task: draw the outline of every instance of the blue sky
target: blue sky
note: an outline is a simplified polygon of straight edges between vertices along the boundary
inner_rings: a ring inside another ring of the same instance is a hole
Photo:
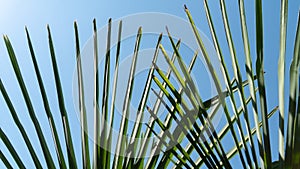
[[[92,20],[96,17],[99,28],[107,24],[108,18],[117,19],[128,15],[145,12],[158,12],[171,14],[186,19],[183,7],[186,3],[194,18],[199,29],[210,38],[210,33],[207,25],[202,0],[194,1],[167,0],[139,1],[138,0],[126,1],[106,0],[101,2],[96,0],[90,1],[69,0],[61,1],[57,0],[47,1],[27,0],[29,1],[14,0],[6,1],[0,0],[0,35],[7,34],[11,41],[15,50],[26,83],[34,103],[35,109],[39,116],[43,130],[47,133],[49,146],[53,148],[52,138],[50,136],[50,131],[47,120],[43,112],[43,106],[37,88],[35,77],[32,77],[33,67],[30,58],[25,35],[24,26],[28,27],[33,42],[39,65],[42,70],[43,79],[52,105],[53,112],[57,112],[57,117],[59,117],[58,107],[55,99],[56,95],[51,69],[47,40],[46,24],[50,25],[55,46],[60,73],[65,94],[65,99],[67,103],[67,108],[70,112],[74,110],[73,104],[69,102],[72,98],[72,87],[73,73],[75,66],[74,32],[72,23],[76,20],[79,26],[80,38],[82,47],[92,35]],[[265,61],[267,93],[269,99],[268,106],[270,110],[278,104],[277,100],[277,70],[279,38],[279,24],[280,0],[272,0],[272,2],[264,1],[263,8],[264,13],[265,53]],[[34,145],[38,145],[38,141],[29,118],[24,102],[12,69],[8,57],[3,41],[0,41],[0,77],[8,91],[11,98],[16,107],[22,122],[32,139]],[[1,96],[0,98],[0,111],[1,115],[0,124],[1,128],[6,131],[20,154],[23,160],[28,161],[28,166],[33,166],[33,164],[17,129],[13,125],[12,119]],[[239,22],[237,1],[226,1],[230,23],[240,65],[244,73],[244,54]],[[289,0],[289,12],[287,46],[287,57],[286,68],[290,65],[293,52],[293,48],[297,17],[300,5],[300,1],[294,0]],[[217,0],[211,0],[209,3],[219,38],[224,56],[228,56],[226,61],[230,68],[231,62],[225,37],[219,8],[219,4]],[[254,2],[246,0],[245,4],[246,8],[248,27],[253,63],[255,63],[255,25]],[[69,115],[70,121],[72,128],[75,145],[80,145],[80,132],[79,134],[80,127],[76,115]],[[277,137],[278,115],[275,115],[271,120],[271,126],[272,130],[276,127],[276,132],[272,132],[272,148],[277,150]],[[77,160],[81,159],[80,155],[81,151],[78,147],[76,150]],[[0,146],[1,151],[7,154],[7,151],[1,141]],[[60,120],[61,118],[57,118],[57,127],[61,129]],[[41,150],[36,146],[35,149],[40,156],[42,156]],[[277,154],[273,154],[273,158],[277,159]],[[285,80],[288,82],[288,75]],[[1,161],[0,168],[3,168]],[[246,78],[245,73],[242,77]],[[11,160],[11,156],[7,157]]]

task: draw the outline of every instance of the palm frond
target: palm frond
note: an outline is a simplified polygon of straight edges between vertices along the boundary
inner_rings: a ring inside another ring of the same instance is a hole
[[[74,151],[80,146],[74,145],[68,116],[73,112],[67,109],[51,32],[47,25],[48,42],[56,90],[56,99],[58,103],[63,130],[59,131],[57,127],[49,96],[45,88],[41,71],[43,67],[39,67],[29,32],[25,27],[26,37],[43,106],[52,134],[53,147],[48,146],[46,141],[47,133],[41,129],[41,121],[37,115],[30,93],[25,83],[17,58],[9,38],[5,35],[4,40],[8,55],[31,120],[38,138],[38,145],[34,145],[17,109],[5,87],[6,83],[0,79],[0,91],[13,121],[25,144],[35,168],[78,168],[79,163],[84,168],[111,168],[116,169],[125,168],[129,169],[134,168],[203,168],[234,168],[237,162],[232,158],[236,156],[243,168],[299,168],[300,154],[300,85],[299,81],[300,55],[300,16],[298,20],[292,62],[289,68],[289,87],[285,83],[285,67],[288,36],[288,0],[281,0],[278,63],[278,106],[270,104],[266,94],[267,86],[265,82],[264,61],[265,52],[264,47],[264,26],[262,0],[255,0],[255,37],[256,64],[253,68],[250,47],[252,42],[248,35],[246,8],[243,0],[238,0],[238,7],[241,36],[243,43],[246,70],[244,73],[236,51],[240,51],[238,43],[234,37],[235,32],[231,28],[230,16],[224,0],[219,1],[220,15],[225,35],[217,34],[218,28],[211,14],[211,9],[207,0],[203,0],[207,22],[216,55],[220,64],[221,76],[217,74],[217,67],[213,64],[212,56],[208,51],[209,47],[204,42],[204,37],[197,28],[190,12],[185,5],[184,9],[199,49],[194,49],[194,55],[187,65],[187,54],[180,46],[182,42],[180,38],[176,44],[175,39],[166,26],[167,35],[159,34],[149,71],[141,88],[141,99],[137,101],[138,106],[137,111],[133,113],[129,106],[133,103],[134,86],[137,82],[135,76],[142,43],[142,27],[137,30],[134,49],[123,101],[122,117],[117,117],[116,113],[117,95],[120,71],[121,49],[122,35],[122,20],[118,26],[117,43],[114,44],[114,32],[112,19],[108,20],[103,68],[103,72],[100,73],[98,34],[96,20],[93,20],[93,113],[93,146],[90,142],[88,130],[88,114],[86,109],[85,90],[86,82],[84,78],[83,53],[80,47],[78,25],[74,22],[78,100],[81,130],[80,129],[81,153],[82,159],[77,163]],[[0,126],[0,137],[5,147],[9,151],[0,150],[0,159],[6,168],[27,168],[27,162],[23,160],[22,155],[13,144],[12,138]],[[201,77],[192,77],[192,71],[196,62],[200,57],[204,58],[205,65],[213,82],[213,86],[218,94],[203,101],[202,90],[196,83]],[[279,147],[271,150],[271,134],[274,130],[269,130],[270,118],[279,110],[279,126],[274,128],[278,128],[279,136]],[[220,127],[212,122],[220,113],[225,116],[224,124]],[[160,51],[168,69],[165,73],[157,62]],[[226,52],[229,52],[233,72],[228,69]],[[150,102],[150,94],[154,94],[156,101],[153,107],[147,106]],[[116,119],[120,120],[117,138],[114,138]],[[222,37],[227,41],[226,51],[221,47]],[[149,113],[150,118],[148,123],[143,123],[145,113]],[[129,116],[135,113],[136,118],[133,124],[129,121]],[[285,92],[289,89],[289,101],[285,100]],[[41,148],[43,156],[38,156],[36,148]],[[274,162],[274,154],[279,153],[279,160]],[[115,46],[115,63],[111,62]],[[268,113],[267,107],[271,105],[275,107]],[[159,111],[163,109],[165,114],[159,117]],[[221,77],[225,83],[225,90],[221,84]],[[171,47],[172,57],[169,56],[169,47]],[[227,138],[231,143],[230,147],[227,146]],[[283,119],[288,116],[287,125]],[[247,75],[247,80],[242,79],[243,75]],[[63,138],[58,137],[60,133],[64,134]],[[112,84],[110,79],[114,73]],[[287,127],[286,135],[283,128]],[[284,112],[288,107],[288,114]],[[257,145],[253,142],[257,138]],[[103,77],[103,81],[98,80]]]

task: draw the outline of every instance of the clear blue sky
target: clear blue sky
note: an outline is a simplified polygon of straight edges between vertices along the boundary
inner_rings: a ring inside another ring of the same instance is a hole
[[[198,27],[202,31],[210,38],[210,35],[207,24],[202,1],[159,0],[147,1],[140,1],[136,0],[128,1],[118,1],[114,0],[108,1],[82,1],[76,0],[72,1],[68,0],[62,1],[57,0],[47,1],[27,0],[29,1],[14,0],[6,1],[0,0],[0,35],[7,34],[11,41],[15,50],[25,80],[33,100],[35,109],[43,129],[48,137],[49,147],[54,149],[47,120],[44,114],[42,103],[37,88],[35,77],[32,79],[33,67],[29,55],[24,29],[25,24],[28,27],[34,46],[39,64],[42,71],[43,79],[46,84],[47,93],[53,105],[52,111],[59,117],[59,111],[55,99],[56,95],[50,63],[47,40],[46,24],[49,24],[51,28],[61,75],[67,108],[71,113],[74,109],[72,101],[72,82],[75,65],[74,32],[72,23],[76,20],[79,26],[81,45],[85,44],[92,34],[92,22],[93,18],[97,18],[98,28],[104,26],[107,22],[108,18],[117,19],[132,14],[144,12],[159,12],[171,14],[186,19],[183,7],[186,3],[195,20]],[[270,110],[278,104],[277,100],[277,70],[279,38],[279,22],[280,0],[273,0],[270,2],[265,0],[263,6],[264,15],[265,45],[265,63],[267,94],[269,99],[268,106]],[[9,61],[3,40],[0,43],[0,77],[7,89],[12,100],[15,105],[20,118],[27,131],[32,138],[33,145],[38,145],[38,140],[35,133],[22,97]],[[28,167],[34,166],[30,156],[18,131],[14,124],[1,95],[0,100],[0,126],[8,135]],[[244,56],[239,22],[237,1],[226,1],[227,5],[229,18],[238,56],[239,62],[242,69],[244,72]],[[299,11],[300,1],[296,0],[289,0],[289,11],[287,49],[287,68],[289,67],[293,51],[294,37],[298,12]],[[255,31],[254,2],[246,0],[246,9],[250,42],[251,42],[252,55],[255,56]],[[218,0],[209,1],[215,24],[219,31],[221,46],[227,48],[227,44],[224,34]],[[75,145],[80,145],[80,127],[76,115],[69,115]],[[278,124],[278,115],[275,115],[271,120],[272,133],[272,148],[277,150],[278,134],[277,128]],[[8,154],[6,149],[2,142],[0,142],[0,149],[6,154]],[[77,147],[76,155],[79,162],[80,158],[81,149]],[[39,146],[36,146],[35,149],[39,156],[43,156]],[[56,118],[58,129],[62,129],[60,123],[60,118]],[[229,52],[223,49],[223,54],[229,58]],[[227,59],[228,67],[231,65],[231,60]],[[277,159],[277,154],[274,154],[272,158]],[[0,168],[4,167],[0,161]],[[255,57],[252,57],[254,64]],[[11,160],[11,156],[7,157]],[[286,79],[288,82],[288,75]]]

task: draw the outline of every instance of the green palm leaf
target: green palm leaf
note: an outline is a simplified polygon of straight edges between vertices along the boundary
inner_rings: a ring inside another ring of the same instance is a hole
[[[54,163],[51,155],[50,154],[49,149],[45,140],[45,138],[44,134],[41,129],[40,125],[34,111],[33,106],[23,79],[13,48],[7,36],[4,36],[4,39],[11,62],[13,67],[20,87],[26,104],[30,117],[34,125],[38,136],[40,141],[40,144],[43,150],[44,156],[46,160],[48,168],[49,167],[54,167]]]
[[[56,127],[55,117],[51,110],[52,106],[44,84],[31,39],[27,28],[25,28],[27,41],[44,109],[51,131],[49,135],[42,130],[40,120],[37,114],[19,66],[18,60],[9,38],[5,35],[4,40],[8,55],[31,120],[38,138],[38,145],[32,145],[31,136],[24,125],[16,106],[10,98],[4,82],[0,79],[0,89],[2,96],[14,123],[21,135],[21,139],[25,144],[35,168],[78,168],[78,164],[82,164],[82,168],[112,168],[116,169],[125,168],[185,168],[235,168],[236,162],[231,161],[236,155],[243,168],[299,168],[300,154],[300,88],[299,80],[300,56],[300,16],[298,22],[294,46],[294,53],[289,70],[289,87],[285,83],[285,67],[288,36],[288,0],[281,0],[279,41],[278,78],[278,105],[268,114],[269,99],[266,94],[267,87],[265,82],[264,61],[264,20],[262,4],[261,0],[255,0],[255,40],[256,64],[253,68],[250,47],[251,40],[248,36],[246,7],[243,0],[237,1],[239,15],[240,31],[238,35],[242,36],[246,73],[241,68],[236,51],[240,51],[238,43],[233,37],[235,33],[231,27],[225,0],[219,0],[220,13],[224,34],[217,34],[218,28],[210,12],[212,8],[208,4],[208,0],[203,0],[207,22],[214,48],[219,61],[222,75],[218,77],[216,68],[207,49],[191,15],[186,5],[184,9],[196,41],[217,91],[217,95],[203,101],[201,91],[191,73],[199,55],[197,48],[190,62],[186,64],[186,53],[180,48],[181,40],[176,43],[168,29],[166,38],[162,33],[158,37],[149,71],[144,84],[141,98],[138,102],[137,112],[133,112],[129,108],[132,101],[139,52],[142,45],[142,27],[139,28],[136,37],[132,60],[123,103],[122,116],[119,124],[118,137],[114,138],[113,128],[116,124],[116,105],[119,70],[119,65],[121,54],[122,21],[119,22],[114,69],[112,69],[113,41],[113,23],[111,19],[108,20],[103,72],[99,71],[98,36],[96,20],[93,21],[93,93],[94,143],[90,143],[88,132],[88,116],[86,108],[85,91],[86,82],[82,65],[83,61],[79,40],[78,24],[74,22],[76,60],[80,121],[81,128],[80,135],[82,159],[77,163],[74,150],[79,146],[74,145],[68,117],[72,111],[67,110],[50,28],[47,25],[49,48],[56,90],[56,98],[58,103],[63,130],[59,131]],[[26,168],[27,163],[14,145],[10,137],[0,126],[0,136],[1,140],[8,151],[0,150],[0,158],[6,168]],[[271,131],[269,127],[270,118],[279,110],[280,115],[278,128],[279,136],[279,146],[275,150],[271,149]],[[212,121],[220,110],[227,119],[219,129]],[[168,67],[167,73],[156,64],[161,51]],[[156,96],[156,101],[153,107],[148,107],[150,91]],[[136,119],[132,126],[128,118],[132,113],[136,113]],[[46,137],[52,135],[53,147],[47,146]],[[226,39],[228,51],[222,48],[220,43],[222,38]],[[150,113],[149,123],[142,123],[145,113]],[[233,73],[228,69],[227,61],[230,56]],[[225,79],[226,90],[222,88],[220,81],[221,77]],[[272,156],[275,152],[279,154],[279,160],[274,162]],[[159,117],[158,111],[162,109],[166,112],[165,116]],[[226,147],[227,138],[234,142],[230,147]],[[289,90],[289,100],[285,100],[285,90]],[[43,157],[36,153],[36,148],[41,148]],[[171,47],[172,57],[168,56],[167,47]],[[116,138],[117,142],[115,150],[112,145]],[[151,135],[158,139],[151,143]],[[114,74],[112,84],[110,80],[112,72]],[[90,150],[93,157],[92,164],[90,160]],[[242,79],[243,75],[247,75],[247,81]],[[287,125],[283,120],[288,115]],[[59,138],[60,133],[64,133],[64,138]],[[285,135],[283,127],[288,127]],[[103,81],[98,80],[103,74]],[[174,84],[173,77],[179,85]],[[100,93],[102,101],[98,102]],[[99,90],[100,82],[103,88]],[[288,107],[288,114],[284,112]],[[257,138],[257,145],[253,142]],[[227,59],[226,52],[230,55]]]
[[[76,158],[75,156],[73,143],[69,124],[68,117],[65,106],[63,93],[59,75],[59,73],[55,55],[53,43],[49,26],[47,26],[48,32],[48,36],[50,52],[52,64],[54,75],[57,93],[57,97],[59,105],[60,113],[61,113],[62,123],[64,128],[64,132],[66,141],[66,145],[68,154],[69,166],[74,169],[77,168]],[[49,158],[52,156],[48,155],[47,157]]]

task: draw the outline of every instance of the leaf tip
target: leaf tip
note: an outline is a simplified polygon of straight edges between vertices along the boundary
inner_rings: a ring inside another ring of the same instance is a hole
[[[168,26],[165,26],[165,28],[168,34],[169,34],[169,31]]]
[[[8,41],[9,40],[7,35],[5,34],[3,34],[3,37],[5,41]]]
[[[93,22],[93,28],[95,32],[97,28],[96,24],[97,26],[96,21],[96,19],[94,17]]]
[[[162,49],[163,49],[163,48],[162,44],[159,44],[159,48]]]
[[[77,27],[77,20],[75,20],[74,23],[74,27]]]
[[[188,10],[187,6],[188,5],[184,4],[184,9],[187,10]]]
[[[140,26],[138,30],[138,34],[142,34],[142,27]]]
[[[49,38],[50,36],[51,38],[51,33],[49,24],[47,24],[46,26],[47,28]]]

